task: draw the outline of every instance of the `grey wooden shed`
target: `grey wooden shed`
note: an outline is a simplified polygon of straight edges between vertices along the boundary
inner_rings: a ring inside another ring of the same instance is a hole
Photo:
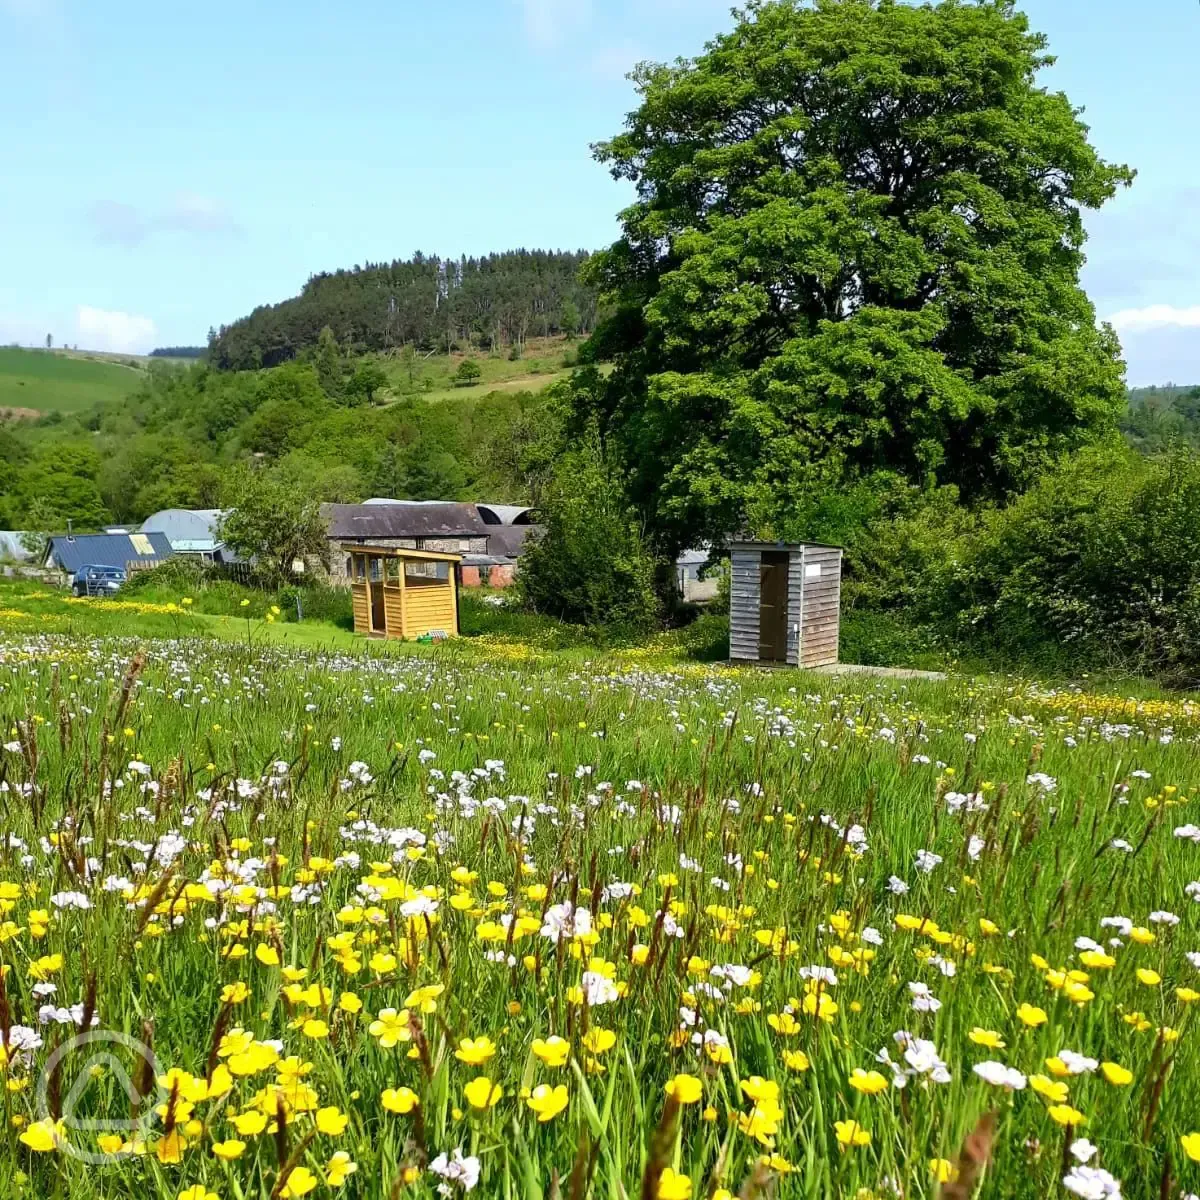
[[[836,664],[838,652],[842,549],[822,544],[789,544],[746,540],[731,542],[730,657],[732,661],[810,667]]]

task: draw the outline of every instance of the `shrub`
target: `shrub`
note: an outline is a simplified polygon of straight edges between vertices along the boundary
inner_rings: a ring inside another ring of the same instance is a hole
[[[644,630],[654,626],[659,612],[654,589],[655,564],[644,543],[640,528],[626,500],[621,484],[602,453],[594,432],[561,460],[542,506],[546,533],[526,550],[519,579],[521,594],[531,610],[573,623],[616,630]]]
[[[197,592],[206,581],[206,568],[202,561],[191,557],[175,555],[152,567],[131,572],[123,590],[128,593],[139,593],[164,590],[172,591],[177,598]]]
[[[1149,460],[1121,447],[1106,446],[1069,458],[1011,506],[988,516],[977,536],[962,543],[962,562],[945,588],[946,609],[957,616],[959,636],[981,635],[1003,651],[1043,662],[1067,649],[1074,664],[1190,679],[1200,671],[1200,456],[1186,448]]]

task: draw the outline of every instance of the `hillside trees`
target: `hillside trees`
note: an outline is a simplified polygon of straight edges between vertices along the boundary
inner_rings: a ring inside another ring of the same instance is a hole
[[[474,342],[495,351],[502,344],[523,344],[528,337],[592,331],[597,317],[596,289],[581,280],[580,269],[588,257],[586,253],[519,250],[475,258],[446,259],[418,254],[409,259],[314,275],[295,298],[256,309],[246,317],[209,334],[208,360],[219,369],[243,370],[274,366],[315,350],[324,329],[338,346],[354,353],[397,350],[410,345],[447,349],[454,344]],[[564,313],[574,328],[568,331],[563,324]],[[328,344],[318,353],[328,361]]]
[[[1099,159],[1068,99],[1036,85],[1046,46],[1010,4],[996,0],[911,7],[886,0],[751,1],[732,32],[717,38],[697,60],[641,68],[635,77],[642,102],[621,134],[597,148],[597,157],[637,189],[637,201],[622,214],[623,237],[587,267],[616,311],[593,338],[592,352],[617,358],[611,379],[588,378],[575,391],[576,419],[599,419],[602,435],[630,473],[630,488],[661,552],[717,538],[745,524],[779,536],[819,536],[811,515],[816,497],[877,472],[889,472],[920,486],[952,485],[967,503],[1005,497],[1029,483],[1043,463],[1113,426],[1124,401],[1119,346],[1078,285],[1084,235],[1080,210],[1101,206],[1132,174]]]

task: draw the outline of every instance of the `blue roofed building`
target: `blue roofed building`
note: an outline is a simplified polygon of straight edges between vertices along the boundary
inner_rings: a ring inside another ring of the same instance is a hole
[[[50,538],[43,566],[52,569],[56,568],[71,576],[82,566],[110,566],[133,570],[152,566],[174,555],[171,543],[165,534],[136,532],[54,536]]]

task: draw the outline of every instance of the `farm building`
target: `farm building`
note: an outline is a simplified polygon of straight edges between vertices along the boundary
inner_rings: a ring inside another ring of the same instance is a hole
[[[838,660],[839,617],[842,549],[818,544],[789,544],[752,541],[731,542],[730,659],[739,662],[811,667],[835,664]]]
[[[225,548],[218,535],[218,525],[224,513],[218,509],[192,510],[175,508],[156,512],[142,523],[141,533],[162,533],[167,537],[176,554],[193,556],[208,562],[230,562],[236,557]]]
[[[339,548],[349,560],[355,632],[379,638],[413,639],[427,635],[453,637],[458,635],[457,568],[460,559],[458,555],[348,542]]]
[[[172,544],[163,533],[133,533],[54,536],[50,538],[43,565],[47,568],[56,568],[69,575],[73,574],[81,567],[90,565],[119,567],[131,571],[153,566],[173,556]]]
[[[458,572],[461,587],[505,587],[511,585],[527,538],[538,533],[538,527],[527,522],[531,510],[517,506],[428,501],[404,501],[376,498],[357,505],[325,504],[321,509],[333,548],[331,582],[349,584],[351,561],[342,548],[353,543],[457,555],[462,559]]]
[[[460,583],[467,588],[481,586],[504,589],[514,584],[519,561],[529,539],[540,534],[542,527],[529,524],[488,525],[488,553],[484,555],[465,554],[460,569]],[[480,505],[481,515],[484,506]]]
[[[498,526],[528,526],[533,524],[532,515],[532,509],[526,506],[485,503],[480,503],[476,505],[482,521],[487,525]]]
[[[349,584],[351,577],[351,561],[345,547],[356,544],[385,548],[417,550],[450,555],[488,554],[488,533],[474,505],[462,503],[440,503],[375,501],[362,504],[323,504],[321,508],[332,550],[331,581]]]
[[[712,561],[712,551],[706,547],[682,552],[676,561],[676,586],[678,594],[683,601],[690,603],[708,603],[715,599],[719,590],[719,579],[715,572],[705,574],[705,569]]]

